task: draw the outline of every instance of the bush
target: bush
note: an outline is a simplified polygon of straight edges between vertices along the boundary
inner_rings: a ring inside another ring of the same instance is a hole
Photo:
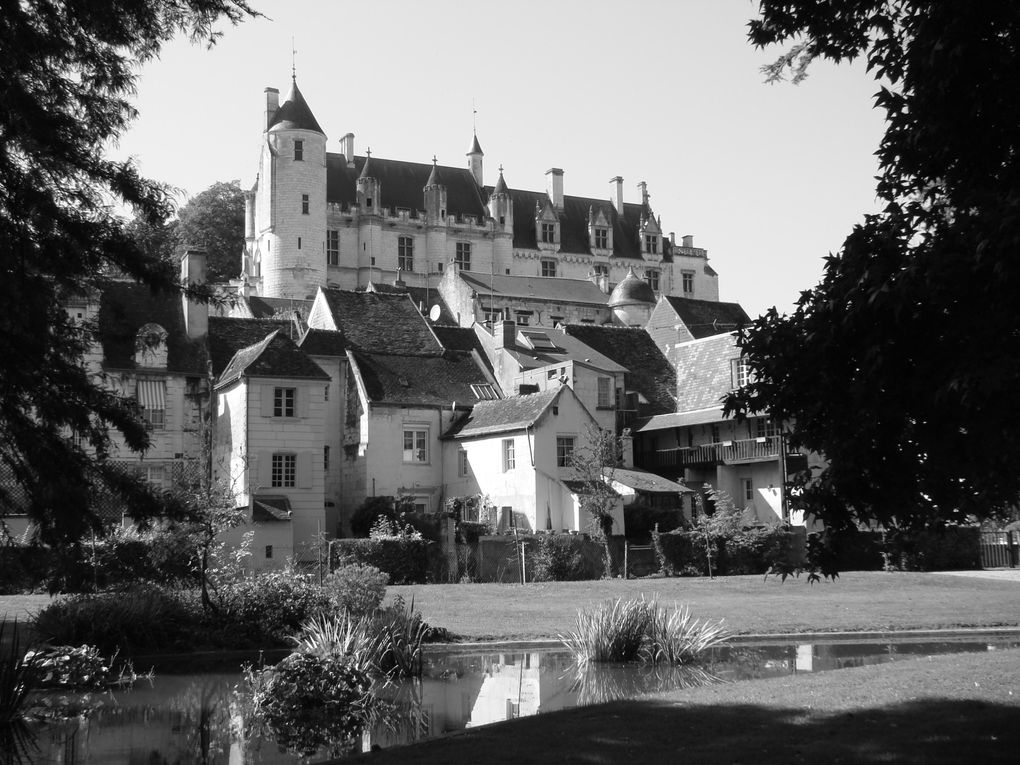
[[[884,546],[889,566],[895,570],[916,571],[931,571],[980,568],[980,527],[946,527],[939,529],[927,529],[912,533],[896,530],[887,533]]]
[[[228,585],[224,593],[225,612],[223,616],[224,620],[256,641],[282,645],[288,636],[298,632],[302,624],[318,614],[330,614],[338,610],[328,589],[319,587],[311,575],[292,570],[257,573]]]
[[[538,537],[532,557],[532,577],[534,581],[573,581],[597,579],[602,576],[602,551],[600,547],[583,537],[563,534],[555,535],[546,534]]]
[[[660,532],[665,533],[683,527],[683,519],[681,511],[677,509],[669,510],[652,508],[643,503],[635,502],[624,507],[625,526],[627,540],[646,544],[657,524]]]
[[[326,590],[330,593],[337,607],[350,614],[357,616],[368,615],[378,609],[385,595],[385,591],[389,576],[373,566],[356,563],[350,563],[342,566],[330,574],[325,583]]]
[[[402,538],[389,539],[360,539],[338,540],[332,544],[338,564],[357,563],[372,566],[389,575],[391,585],[423,583],[427,580],[428,564],[427,541]]]
[[[790,557],[790,545],[792,537],[788,529],[780,526],[761,528],[754,528],[743,530],[724,540],[720,556],[720,566],[727,575],[750,574],[764,574],[784,564]]]

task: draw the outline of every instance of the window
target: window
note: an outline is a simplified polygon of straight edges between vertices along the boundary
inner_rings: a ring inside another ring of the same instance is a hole
[[[654,254],[658,254],[658,237],[655,235],[645,235],[645,248],[647,253]]]
[[[556,262],[553,260],[541,260],[541,275],[544,277],[556,277]]]
[[[336,266],[339,264],[339,230],[328,230],[326,247],[327,255],[327,265]]]
[[[372,197],[366,197],[366,209],[367,209],[371,210],[373,206],[373,202]]]
[[[754,501],[754,493],[753,480],[750,478],[741,478],[741,493],[745,502],[749,503]]]
[[[594,246],[598,249],[608,249],[608,229],[603,227],[596,227],[594,230]]]
[[[750,368],[746,359],[742,358],[738,358],[730,360],[731,368],[731,386],[735,389],[741,388],[749,384],[750,380]]]
[[[273,545],[265,545],[265,559],[273,559]]]
[[[413,259],[413,238],[408,236],[400,236],[398,239],[398,270],[410,272],[414,270]]]
[[[415,513],[426,514],[429,512],[430,506],[429,498],[426,496],[416,496],[412,498],[412,507]]]
[[[142,415],[147,430],[159,430],[165,428],[165,412],[166,382],[162,379],[155,379],[142,377],[137,380],[137,399],[142,408]]]
[[[310,204],[309,199],[309,195],[303,194],[301,198],[301,210],[302,214],[307,215],[309,214],[309,210]]]
[[[297,248],[298,250],[302,249],[302,238],[298,236],[297,241]]]
[[[574,451],[576,437],[571,436],[557,436],[556,443],[557,467],[570,467],[571,461]]]
[[[293,488],[296,484],[296,455],[292,454],[272,454],[271,483],[271,488]]]
[[[541,225],[541,241],[545,243],[555,243],[555,223],[542,222]]]
[[[655,269],[646,269],[645,276],[646,281],[653,291],[659,291],[660,277],[660,272]]]
[[[711,443],[721,443],[721,438],[720,429],[718,425],[714,424],[710,426],[711,439]]]
[[[330,397],[330,386],[331,385],[327,384],[324,387],[324,401],[328,402]]]
[[[515,469],[515,442],[513,438],[502,440],[502,456],[503,472],[507,472]]]
[[[778,429],[775,422],[769,418],[765,417],[761,417],[756,419],[756,434],[758,438],[766,438],[778,436]]]
[[[597,396],[597,408],[611,408],[612,404],[612,379],[607,377],[598,377],[597,382],[598,389]]]
[[[528,326],[530,321],[530,312],[516,312],[516,324],[519,326]]]
[[[327,444],[323,448],[323,459],[324,471],[328,472],[330,468],[330,448]]]
[[[273,403],[273,417],[294,417],[296,412],[295,406],[296,400],[296,388],[274,387]]]
[[[428,463],[428,429],[412,429],[408,428],[403,430],[403,461],[411,463]]]
[[[494,388],[491,384],[484,383],[482,384],[471,384],[471,388],[477,399],[482,400],[494,400],[498,398]]]
[[[444,264],[441,262],[437,264],[437,272],[441,274],[442,273],[443,273]]]
[[[596,277],[609,277],[609,269],[608,264],[596,263],[594,266],[594,273]]]
[[[467,452],[464,450],[458,450],[458,476],[465,477],[468,475],[468,465]]]
[[[162,430],[165,426],[165,409],[158,409],[142,408],[143,418],[147,430]]]
[[[456,255],[455,262],[458,270],[471,271],[471,244],[467,242],[456,242]]]
[[[303,140],[298,139],[294,141],[294,157],[293,157],[295,161],[303,161]]]
[[[164,490],[168,488],[167,483],[167,472],[164,466],[160,465],[158,466],[148,466],[144,468],[144,477],[151,486],[158,490]]]
[[[694,271],[681,271],[682,281],[682,291],[684,295],[692,295],[694,292]]]

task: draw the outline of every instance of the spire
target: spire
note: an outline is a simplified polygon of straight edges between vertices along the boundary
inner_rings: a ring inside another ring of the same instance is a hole
[[[367,179],[373,177],[369,169],[370,165],[371,157],[371,152],[370,148],[366,148],[366,159],[360,174],[359,175],[359,179]]]
[[[499,177],[493,190],[493,194],[508,194],[508,188],[504,179],[503,172],[503,166],[500,164],[499,171]]]
[[[285,101],[272,117],[268,129],[300,129],[313,131],[325,135],[314,116],[297,85],[295,75],[292,80],[291,88]]]
[[[438,167],[436,155],[433,156],[433,166],[426,184],[425,189],[442,185],[442,179]]]
[[[485,155],[481,148],[476,133],[474,133],[472,145],[466,156],[479,155]]]

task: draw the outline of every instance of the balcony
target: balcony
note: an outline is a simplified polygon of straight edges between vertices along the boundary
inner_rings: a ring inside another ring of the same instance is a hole
[[[779,459],[781,439],[777,436],[771,437],[728,441],[700,445],[693,447],[658,450],[649,455],[654,466],[650,469],[675,468],[725,464],[739,464]]]

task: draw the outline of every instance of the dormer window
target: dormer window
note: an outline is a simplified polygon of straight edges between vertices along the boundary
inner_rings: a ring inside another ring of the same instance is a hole
[[[555,223],[542,222],[541,227],[541,241],[545,243],[555,243]]]
[[[658,254],[658,236],[654,235],[645,235],[645,249],[648,254]]]
[[[294,157],[293,157],[295,161],[303,161],[303,140],[298,139],[294,141]]]
[[[594,245],[596,249],[608,249],[608,229],[603,227],[596,227],[594,231]]]

